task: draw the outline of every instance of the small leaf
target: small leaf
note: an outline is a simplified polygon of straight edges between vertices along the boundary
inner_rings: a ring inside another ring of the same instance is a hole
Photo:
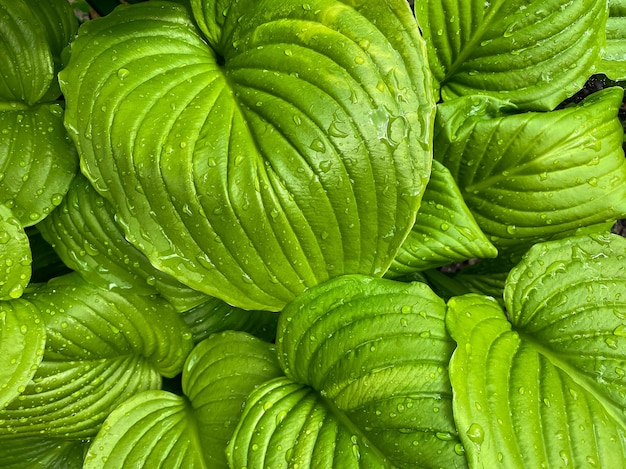
[[[4,205],[0,204],[0,259],[4,264],[2,272],[0,274],[0,300],[8,300],[19,298],[30,281],[32,270],[32,258],[29,239],[20,222],[14,217],[13,212]]]
[[[626,162],[622,148],[623,130],[617,115],[623,96],[623,89],[615,87],[592,94],[579,105],[548,113],[509,114],[501,102],[486,98],[468,97],[439,106],[436,124],[435,157],[449,169],[457,182],[467,204],[479,225],[497,248],[510,248],[565,234],[578,228],[621,218],[626,215]]]
[[[405,240],[385,276],[389,278],[395,278],[412,272],[425,270],[474,258],[488,258],[497,256],[497,251],[480,229],[466,205],[456,183],[447,168],[435,160],[429,181],[419,209],[414,227]]]
[[[140,393],[126,401],[109,416],[91,445],[85,460],[85,468],[112,468],[130,465],[141,467],[159,466],[193,468],[227,468],[225,449],[242,411],[243,402],[254,388],[263,382],[282,374],[277,362],[273,346],[243,333],[227,332],[202,341],[189,355],[183,374],[183,389],[186,396],[178,396],[164,391],[149,391]]]
[[[626,436],[626,418],[623,411],[626,404],[626,338],[620,334],[626,327],[626,240],[615,235],[597,237],[585,236],[539,244],[531,249],[520,264],[511,271],[505,289],[505,301],[511,323],[501,307],[492,299],[478,295],[468,295],[451,299],[448,304],[447,326],[458,344],[450,364],[450,377],[454,391],[454,417],[471,465],[478,467],[558,467],[625,467],[626,451],[623,443]]]
[[[29,2],[6,0],[1,0],[0,5],[0,14],[3,26],[0,32],[0,41],[3,45],[3,52],[0,56],[0,68],[1,72],[0,87],[0,107],[4,109],[2,101],[19,105],[33,105],[43,97],[52,83],[54,76],[54,66],[46,32],[37,15],[31,11]]]
[[[229,330],[242,331],[247,332],[267,342],[273,342],[275,338],[278,319],[278,314],[266,311],[247,311],[232,306],[216,298],[210,298],[203,303],[186,311],[181,312],[183,319],[192,331],[194,342],[200,342],[212,334]]]
[[[46,217],[61,201],[78,169],[78,157],[74,146],[69,139],[63,123],[63,108],[59,103],[38,105],[27,109],[16,109],[0,111],[0,202],[9,207],[23,226],[31,226]]]
[[[0,355],[2,359],[2,365],[0,369],[0,411],[26,390],[26,386],[30,383],[43,357],[46,338],[44,325],[37,310],[30,305],[22,303],[6,302],[0,302]],[[0,414],[0,421],[4,420]]]
[[[124,296],[89,285],[74,273],[42,285],[34,286],[20,298],[7,304],[38,311],[46,325],[46,345],[43,360],[19,397],[0,411],[0,419],[5,423],[0,428],[0,436],[40,436],[42,432],[49,436],[84,438],[92,437],[111,410],[138,391],[159,388],[162,375],[173,376],[180,373],[185,359],[192,346],[191,335],[179,316],[165,301],[157,298],[126,294]]]
[[[566,2],[562,0],[514,0],[502,1],[464,0],[438,1],[428,0],[415,3],[415,13],[428,45],[431,69],[440,87],[443,100],[448,101],[461,96],[480,94],[503,100],[523,110],[552,110],[560,103],[577,92],[593,72],[604,45],[604,32],[607,15],[607,6],[605,0],[575,0]]]

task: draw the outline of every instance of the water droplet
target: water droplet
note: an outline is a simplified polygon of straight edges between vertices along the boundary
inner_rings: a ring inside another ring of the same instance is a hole
[[[485,436],[483,428],[477,423],[472,423],[466,433],[469,439],[476,445],[479,451],[482,444]]]
[[[356,64],[360,65],[364,64],[365,60],[362,56],[356,56],[354,60]]]
[[[322,153],[325,152],[326,148],[323,142],[319,139],[314,139],[310,145],[310,148],[315,151]]]
[[[288,56],[292,56],[293,54],[292,50],[290,49],[285,49],[284,51],[284,55]]]
[[[120,80],[124,80],[130,73],[128,69],[122,68],[118,70],[117,75]]]

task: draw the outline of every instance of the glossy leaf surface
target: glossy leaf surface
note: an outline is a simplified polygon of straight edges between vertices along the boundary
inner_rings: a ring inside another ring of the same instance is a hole
[[[59,75],[67,103],[66,122],[83,158],[83,169],[97,190],[111,202],[127,238],[159,268],[194,288],[246,309],[278,310],[305,288],[344,273],[383,275],[412,224],[430,171],[431,126],[434,107],[424,46],[408,5],[402,0],[346,2],[321,0],[305,3],[289,0],[277,7],[272,1],[240,1],[222,9],[219,2],[194,2],[197,19],[207,37],[197,30],[187,10],[173,3],[150,2],[119,9],[107,17],[84,25],[72,45],[70,63]]]

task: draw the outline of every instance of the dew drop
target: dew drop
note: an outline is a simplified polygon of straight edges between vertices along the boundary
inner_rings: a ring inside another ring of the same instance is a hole
[[[122,68],[118,70],[117,75],[120,80],[124,80],[130,73],[128,69]]]

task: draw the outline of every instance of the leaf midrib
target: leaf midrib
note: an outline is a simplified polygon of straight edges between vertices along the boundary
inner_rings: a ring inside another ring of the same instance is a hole
[[[550,363],[563,372],[577,384],[598,401],[598,402],[621,428],[624,431],[626,431],[626,418],[624,416],[622,407],[614,402],[603,393],[598,393],[596,383],[587,376],[566,361],[562,359],[552,350],[536,340],[530,335],[519,329],[514,329],[522,340],[528,343],[540,354],[549,360]]]
[[[441,86],[444,86],[449,79],[456,74],[456,73],[466,61],[482,38],[484,33],[490,26],[494,16],[497,14],[506,0],[495,0],[485,16],[483,16],[483,20],[477,29],[475,30],[470,39],[461,50],[455,61],[450,66],[441,82]]]

